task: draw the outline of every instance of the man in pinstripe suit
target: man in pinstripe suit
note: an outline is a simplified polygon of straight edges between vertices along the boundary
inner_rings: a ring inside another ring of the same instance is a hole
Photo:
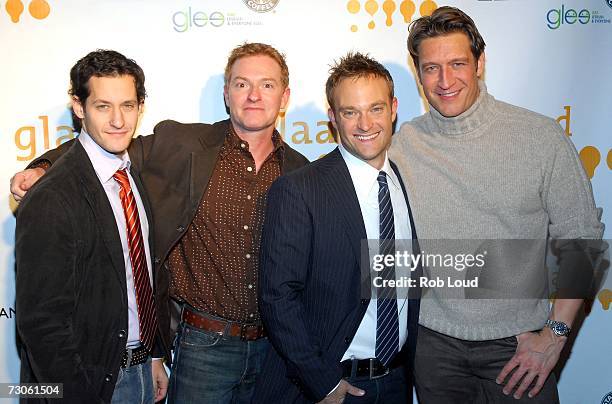
[[[349,53],[332,68],[326,86],[330,119],[340,138],[341,145],[325,157],[275,181],[270,190],[260,258],[260,304],[262,317],[275,350],[269,354],[255,393],[256,403],[316,402],[331,403],[369,402],[406,403],[411,401],[410,378],[405,372],[411,369],[416,339],[418,299],[384,298],[371,299],[369,293],[362,294],[360,265],[363,253],[369,254],[362,241],[369,239],[416,239],[411,213],[403,185],[394,165],[387,158],[397,106],[390,74],[380,63],[359,53]]]

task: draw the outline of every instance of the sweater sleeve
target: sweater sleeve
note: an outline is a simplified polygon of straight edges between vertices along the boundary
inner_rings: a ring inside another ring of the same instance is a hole
[[[553,122],[556,142],[552,149],[553,155],[547,169],[542,196],[542,203],[550,218],[549,232],[552,239],[601,239],[604,231],[604,225],[601,221],[602,209],[595,206],[591,183],[585,172],[578,154],[571,140],[567,137],[558,124]]]

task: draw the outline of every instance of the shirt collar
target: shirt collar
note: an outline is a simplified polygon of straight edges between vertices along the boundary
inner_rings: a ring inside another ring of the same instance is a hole
[[[387,176],[388,182],[394,189],[400,189],[399,180],[391,168],[387,153],[385,156],[383,167],[379,170],[375,168],[366,162],[356,157],[349,152],[339,143],[338,147],[351,175],[356,193],[360,200],[367,200],[372,191],[378,195],[378,183],[377,178],[380,171],[384,171]]]
[[[121,156],[108,152],[98,145],[83,128],[78,138],[81,144],[85,150],[91,162],[98,177],[102,183],[106,183],[111,180],[116,172],[121,169],[127,168],[128,172],[130,170],[131,162],[128,154],[126,150]]]
[[[249,151],[249,146],[248,142],[241,139],[237,134],[231,122],[230,121],[228,132],[226,135],[225,145],[221,148],[220,157],[222,158],[226,157],[232,149],[236,149],[240,150]],[[273,149],[271,153],[273,157],[277,157],[281,161],[283,160],[285,147],[281,137],[277,130],[274,129],[272,136]]]

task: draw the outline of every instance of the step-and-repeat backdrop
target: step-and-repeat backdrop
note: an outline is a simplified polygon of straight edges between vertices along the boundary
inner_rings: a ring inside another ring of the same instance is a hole
[[[14,274],[14,210],[16,206],[8,190],[10,176],[36,156],[73,136],[68,106],[68,71],[76,60],[95,48],[115,49],[136,60],[146,72],[148,95],[146,109],[138,134],[149,134],[156,122],[168,118],[186,122],[210,122],[227,118],[222,96],[223,72],[229,50],[245,41],[270,43],[286,54],[290,72],[291,99],[287,112],[278,119],[278,128],[285,140],[312,160],[335,147],[328,125],[324,86],[330,63],[351,49],[369,53],[386,65],[394,77],[399,105],[398,123],[408,120],[426,111],[406,48],[408,22],[444,4],[458,6],[474,18],[486,42],[486,84],[495,97],[557,119],[576,146],[592,182],[597,204],[604,208],[604,222],[612,223],[612,0],[450,0],[446,3],[428,0],[131,0],[0,0],[0,170],[2,190],[0,261],[0,382],[18,382],[19,362],[15,347]],[[610,279],[585,314],[585,318],[560,377],[560,391],[562,403],[612,403],[612,339],[612,283]]]

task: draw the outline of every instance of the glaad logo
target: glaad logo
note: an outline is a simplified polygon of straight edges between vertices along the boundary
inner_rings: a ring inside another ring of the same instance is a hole
[[[270,11],[278,4],[279,0],[243,0],[244,3],[252,10],[256,12],[262,13]]]
[[[589,179],[591,179],[595,176],[596,170],[602,162],[602,152],[595,146],[588,145],[579,150],[579,156]],[[569,137],[574,136],[571,130],[572,114],[572,108],[569,104],[564,107],[564,114],[560,115],[556,120],[564,129],[566,135]],[[607,164],[609,169],[612,170],[612,149],[609,149],[607,157]],[[601,296],[606,296],[606,298],[612,298],[612,291],[605,289]]]
[[[28,10],[31,16],[37,19],[41,20],[47,18],[50,13],[50,7],[47,1],[43,0],[32,0],[28,6]],[[5,8],[11,19],[12,23],[18,23],[23,12],[25,8],[24,3],[20,0],[8,0],[5,6]]]
[[[603,289],[598,295],[598,299],[601,305],[603,310],[609,310],[612,302],[612,290],[608,289]],[[611,399],[612,400],[612,392],[609,394]],[[611,404],[612,402],[612,401],[610,401]]]
[[[393,25],[393,16],[399,4],[399,11],[403,17],[404,23],[410,23],[417,8],[415,2],[411,0],[396,1],[390,0],[380,1],[382,10],[385,14],[385,24],[389,27]],[[376,27],[374,20],[375,15],[379,9],[379,3],[375,0],[368,0],[364,2],[364,10],[370,15],[371,19],[367,27],[372,30]],[[424,0],[419,7],[419,12],[421,16],[429,16],[437,8],[437,4],[431,0]],[[354,14],[360,13],[361,3],[357,0],[348,0],[347,7],[349,13]],[[352,32],[358,32],[358,26],[353,24],[350,28]]]
[[[55,136],[55,143],[54,148],[75,137],[72,127],[67,125],[61,125],[54,127],[50,126],[49,115],[42,115],[38,117],[41,121],[38,127],[38,134],[42,134],[42,139],[37,133],[37,127],[33,125],[28,125],[18,128],[14,135],[15,146],[19,149],[27,154],[21,155],[17,155],[17,161],[28,161],[32,159],[37,155],[45,151],[50,149],[50,144]],[[43,148],[37,147],[37,141],[43,140]]]

